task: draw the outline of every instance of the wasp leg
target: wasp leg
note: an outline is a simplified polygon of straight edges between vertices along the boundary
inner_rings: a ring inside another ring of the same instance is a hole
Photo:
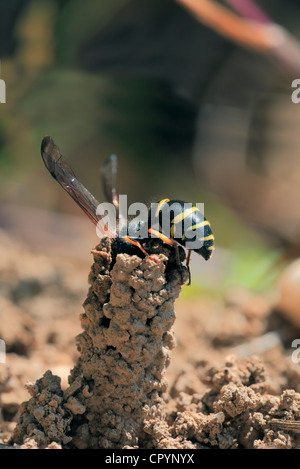
[[[151,235],[152,234],[163,241],[164,242],[174,247],[177,246],[178,248],[178,243],[174,240],[164,235],[158,231],[151,228],[149,228],[148,231]]]
[[[191,274],[189,265],[191,256],[191,250],[188,250],[188,253],[186,261],[186,266],[188,271],[189,279],[188,284],[186,285],[191,285]]]
[[[176,245],[174,246],[175,250],[176,260],[178,270],[180,274],[181,278],[181,283],[183,286],[184,282],[183,276],[182,265],[180,259],[179,249],[178,245]]]
[[[179,249],[178,244],[177,242],[170,238],[169,238],[158,231],[151,228],[150,227],[148,231],[151,235],[152,234],[162,240],[162,241],[175,248],[175,253],[177,266],[181,277],[181,283],[183,286],[184,282],[183,276],[182,265],[180,259]]]
[[[90,254],[100,255],[101,256],[102,255],[102,251],[99,251],[95,249],[92,249],[90,252]]]
[[[100,251],[98,251],[94,249],[93,249],[89,252],[92,254],[97,254],[95,255],[100,254]]]
[[[160,262],[156,259],[155,259],[152,257],[146,252],[138,241],[135,241],[128,237],[129,236],[124,236],[124,240],[136,246],[143,252],[145,256],[157,263],[159,263]]]

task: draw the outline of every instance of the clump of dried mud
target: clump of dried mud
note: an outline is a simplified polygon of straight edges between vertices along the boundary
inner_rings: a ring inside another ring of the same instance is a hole
[[[50,282],[52,291],[50,309],[56,308],[56,324],[46,321],[46,328],[52,326],[43,345],[37,333],[43,330],[37,317],[31,313],[36,310],[35,300],[41,308],[46,303],[47,288],[41,283],[39,292],[20,294],[20,283],[1,293],[0,300],[12,309],[28,307],[27,315],[10,336],[0,327],[0,337],[9,337],[6,365],[0,363],[0,392],[2,412],[0,419],[2,443],[10,447],[33,448],[221,448],[299,448],[300,394],[300,366],[291,360],[290,340],[300,332],[274,311],[268,299],[245,292],[232,292],[224,302],[200,299],[192,303],[175,301],[181,291],[180,278],[172,251],[158,242],[150,248],[159,263],[131,254],[118,254],[111,250],[111,241],[104,240],[97,248],[89,277],[90,288],[81,313],[76,304],[83,291],[69,288],[67,301],[62,303],[60,283]],[[74,312],[80,314],[81,331],[77,332],[78,353],[74,353],[73,330],[66,325],[76,322]],[[0,274],[9,283],[17,279],[16,266],[8,262]],[[69,315],[64,307],[72,303],[74,308]],[[70,350],[68,361],[76,364],[68,367],[65,351]],[[32,377],[33,383],[24,385],[25,377]],[[50,267],[45,278],[51,278],[53,272]],[[63,341],[59,332],[65,324]],[[40,354],[46,346],[48,357]],[[23,368],[20,372],[21,351]],[[57,295],[54,302],[53,287]],[[13,289],[19,296],[10,294]]]
[[[80,355],[69,377],[69,386],[63,394],[58,388],[57,376],[50,379],[49,373],[29,389],[32,395],[29,402],[22,404],[13,438],[14,443],[22,444],[26,439],[33,439],[40,448],[54,442],[64,445],[70,443],[75,448],[122,448],[128,446],[134,447],[147,445],[148,436],[145,430],[145,420],[162,415],[163,401],[162,396],[168,387],[164,376],[169,360],[169,351],[174,347],[174,336],[171,328],[175,319],[174,304],[181,291],[181,277],[175,262],[162,252],[171,253],[158,242],[150,259],[124,253],[114,253],[115,240],[104,239],[94,252],[95,260],[89,276],[90,289],[84,304],[84,312],[80,318],[83,332],[77,336],[77,345]],[[188,275],[183,269],[185,280]]]

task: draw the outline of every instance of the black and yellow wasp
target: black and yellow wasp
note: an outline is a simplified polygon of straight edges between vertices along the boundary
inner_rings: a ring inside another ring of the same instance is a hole
[[[124,225],[119,215],[119,203],[115,188],[115,181],[117,169],[117,159],[113,154],[106,162],[101,169],[103,189],[107,201],[114,205],[119,221],[118,235],[107,227],[103,228],[98,224],[102,217],[97,214],[97,208],[100,204],[95,198],[81,183],[63,157],[58,147],[50,136],[45,136],[41,145],[41,154],[45,165],[52,176],[74,200],[103,234],[103,236],[114,238],[118,236],[119,252],[129,252],[128,247],[135,246],[146,256],[158,262],[148,254],[141,244],[147,239],[140,236],[142,225],[147,222],[147,235],[158,238],[175,249],[177,265],[182,277],[182,271],[179,252],[179,245],[188,249],[186,265],[189,273],[189,285],[191,280],[189,266],[191,251],[201,255],[206,260],[211,258],[214,248],[214,236],[208,221],[197,207],[180,200],[164,199],[152,205],[148,212],[148,220],[137,221],[133,220]],[[189,248],[188,242],[198,242],[196,247]],[[167,221],[165,217],[166,209],[169,209]]]

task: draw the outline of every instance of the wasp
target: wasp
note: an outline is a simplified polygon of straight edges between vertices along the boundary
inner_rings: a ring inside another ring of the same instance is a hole
[[[189,264],[192,250],[207,260],[211,258],[214,248],[214,236],[209,222],[197,207],[180,200],[163,199],[152,205],[148,212],[148,220],[132,221],[125,225],[120,215],[118,198],[115,187],[115,182],[117,171],[117,157],[113,154],[104,164],[101,169],[103,190],[107,201],[114,205],[119,223],[119,252],[130,252],[129,246],[135,246],[146,256],[154,261],[159,262],[148,254],[141,244],[147,239],[140,236],[141,231],[145,223],[147,223],[147,234],[159,239],[175,249],[176,261],[183,282],[182,266],[180,260],[179,245],[188,249],[186,264],[189,276],[189,285],[191,281]],[[41,153],[45,166],[53,177],[100,230],[102,235],[108,237],[114,238],[118,236],[107,225],[103,227],[99,222],[102,217],[97,212],[97,208],[100,204],[76,177],[72,169],[62,155],[58,147],[49,135],[42,139]],[[187,242],[191,241],[199,241],[200,248],[189,248]],[[165,214],[168,208],[168,214],[167,225]]]

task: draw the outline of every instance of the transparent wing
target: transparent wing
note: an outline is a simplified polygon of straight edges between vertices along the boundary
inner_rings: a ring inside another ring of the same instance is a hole
[[[101,174],[103,190],[106,200],[114,204],[117,202],[116,189],[115,189],[117,169],[117,155],[111,155],[105,162],[101,168]]]
[[[107,201],[113,204],[115,207],[120,228],[121,227],[126,225],[126,221],[124,217],[120,212],[119,202],[115,187],[116,187],[117,163],[118,165],[117,156],[112,154],[105,162],[101,168],[100,172],[101,174],[103,191]]]
[[[52,176],[62,187],[99,229],[102,232],[103,236],[111,237],[115,237],[115,234],[106,227],[106,229],[98,222],[103,218],[96,213],[99,203],[95,198],[83,185],[77,178],[71,168],[63,157],[58,147],[50,136],[45,136],[41,145],[41,154],[46,167]]]

